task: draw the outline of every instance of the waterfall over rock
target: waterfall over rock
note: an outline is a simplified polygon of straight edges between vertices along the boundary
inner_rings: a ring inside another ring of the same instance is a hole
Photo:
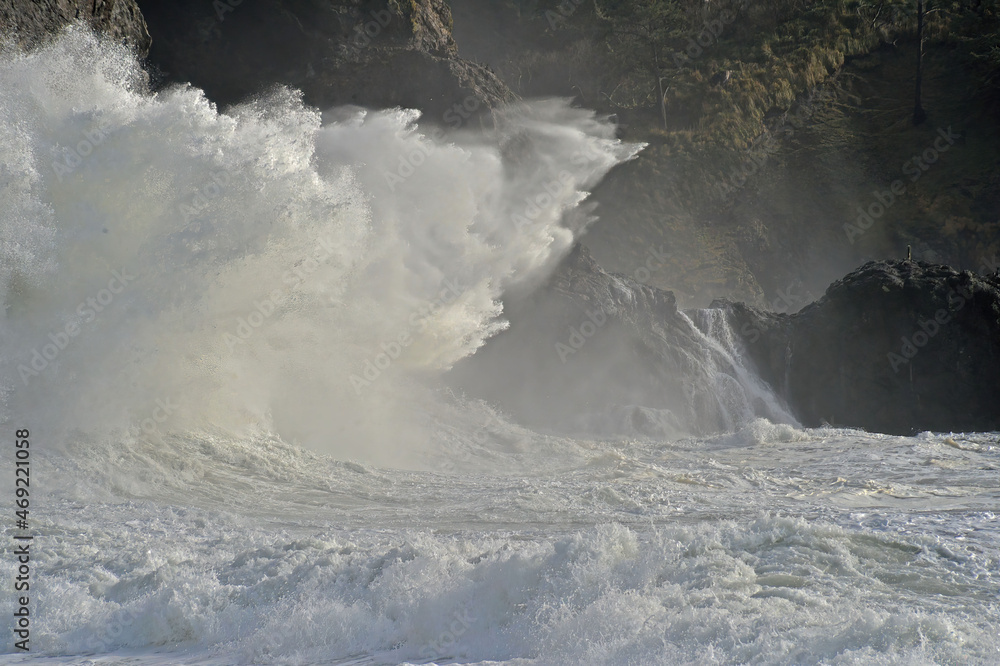
[[[452,373],[452,381],[472,394],[494,401],[530,425],[566,430],[664,437],[687,433],[711,433],[736,429],[758,416],[792,424],[796,420],[744,360],[742,347],[721,310],[696,310],[691,317],[678,309],[673,294],[601,269],[583,246],[578,245],[546,284],[534,294],[508,303],[507,313],[512,326],[474,356],[463,361]]]

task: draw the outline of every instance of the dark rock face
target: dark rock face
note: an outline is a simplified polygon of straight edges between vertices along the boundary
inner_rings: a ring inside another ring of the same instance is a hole
[[[689,433],[707,433],[730,429],[759,414],[779,421],[784,417],[768,403],[764,385],[746,386],[750,373],[709,340],[686,315],[677,310],[674,294],[602,270],[583,247],[578,244],[545,285],[521,302],[505,301],[505,313],[512,326],[452,370],[452,383],[464,391],[498,404],[526,425],[563,431],[615,434],[638,434],[658,437]]]
[[[134,0],[0,0],[0,32],[5,36],[14,35],[19,46],[26,49],[35,46],[46,38],[57,33],[65,26],[75,21],[82,21],[88,24],[96,31],[129,45],[141,55],[145,55],[150,46],[150,38],[143,16]]]
[[[783,397],[805,425],[816,426],[824,422],[895,434],[909,434],[916,431],[1000,431],[1000,280],[925,262],[870,262],[829,287],[824,297],[794,315],[777,315],[736,303],[718,302],[712,305],[727,308],[733,325],[762,376]]]
[[[401,106],[422,109],[431,118],[454,125],[512,98],[506,86],[486,68],[458,58],[451,32],[451,13],[444,0],[416,0],[404,4],[381,0],[297,0],[221,0],[213,3],[202,0],[176,0],[169,2],[139,0],[154,39],[149,58],[168,82],[189,82],[205,90],[210,99],[222,104],[237,102],[274,84],[288,84],[304,91],[306,102],[323,108],[345,104],[379,107]],[[446,116],[458,103],[463,109]]]

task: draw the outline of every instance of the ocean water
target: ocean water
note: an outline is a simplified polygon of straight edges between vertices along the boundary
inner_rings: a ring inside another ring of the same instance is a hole
[[[487,434],[439,456],[438,471],[402,471],[330,459],[266,435],[235,440],[212,436],[174,437],[155,449],[115,442],[81,457],[42,455],[34,471],[49,489],[36,515],[36,650],[56,663],[274,663],[755,664],[762,663],[917,664],[997,663],[1000,658],[998,473],[1000,454],[995,435],[888,437],[847,430],[803,430],[758,419],[732,435],[680,441],[571,441],[525,433],[480,405]],[[13,566],[5,560],[1,575],[12,578]]]
[[[306,109],[294,91],[280,89],[221,112],[190,86],[152,94],[130,54],[73,30],[54,45],[28,56],[5,53],[0,64],[0,360],[3,428],[31,430],[32,652],[19,654],[7,630],[1,663],[152,664],[772,664],[1000,664],[1000,434],[939,432],[900,438],[844,429],[810,429],[753,415],[753,403],[778,404],[749,376],[735,339],[718,316],[697,314],[707,341],[731,362],[713,365],[703,391],[726,390],[734,425],[719,435],[662,439],[538,433],[511,422],[499,408],[449,390],[443,373],[504,329],[503,296],[536,287],[595,217],[585,195],[609,170],[642,148],[617,142],[613,125],[554,99],[509,109],[492,132],[462,127],[442,139],[411,110]],[[0,580],[13,582],[17,563],[5,546]],[[14,498],[12,473],[3,475],[0,498]],[[0,614],[12,619],[11,593],[0,596]],[[3,539],[20,533],[4,520]]]

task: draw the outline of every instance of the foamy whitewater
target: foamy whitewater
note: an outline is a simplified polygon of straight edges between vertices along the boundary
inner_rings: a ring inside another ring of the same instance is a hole
[[[1000,447],[995,433],[886,436],[845,429],[804,429],[793,422],[742,362],[738,343],[719,316],[701,313],[696,320],[716,359],[704,391],[724,391],[731,432],[675,439],[567,437],[524,429],[495,407],[448,390],[443,374],[505,328],[503,296],[537,287],[593,219],[585,196],[606,173],[641,149],[617,141],[612,124],[558,100],[524,104],[498,116],[496,130],[471,125],[443,137],[410,110],[306,109],[295,92],[281,89],[221,112],[190,86],[149,94],[143,72],[128,53],[74,30],[55,44],[28,56],[6,53],[0,64],[0,360],[4,441],[28,427],[32,443],[32,653],[18,653],[6,628],[2,663],[271,664],[509,663],[514,664],[959,664],[1000,662]],[[14,560],[4,546],[0,613],[12,627]],[[7,466],[0,493],[12,515],[13,467]],[[13,520],[3,520],[4,540],[12,544]]]

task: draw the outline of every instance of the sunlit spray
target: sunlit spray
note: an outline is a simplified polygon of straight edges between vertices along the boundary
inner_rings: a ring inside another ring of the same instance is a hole
[[[155,447],[169,431],[209,428],[230,432],[267,431],[335,455],[402,464],[401,454],[424,444],[421,415],[433,410],[435,378],[504,328],[504,292],[545,278],[591,217],[581,206],[590,187],[640,148],[616,140],[614,125],[558,99],[520,105],[498,112],[495,130],[444,135],[420,124],[418,111],[349,109],[324,116],[302,104],[299,92],[284,89],[220,112],[198,89],[183,85],[151,94],[144,74],[128,52],[75,29],[45,49],[5,60],[0,69],[0,133],[6,153],[0,229],[4,414],[39,423],[54,440],[78,433],[127,433]]]

